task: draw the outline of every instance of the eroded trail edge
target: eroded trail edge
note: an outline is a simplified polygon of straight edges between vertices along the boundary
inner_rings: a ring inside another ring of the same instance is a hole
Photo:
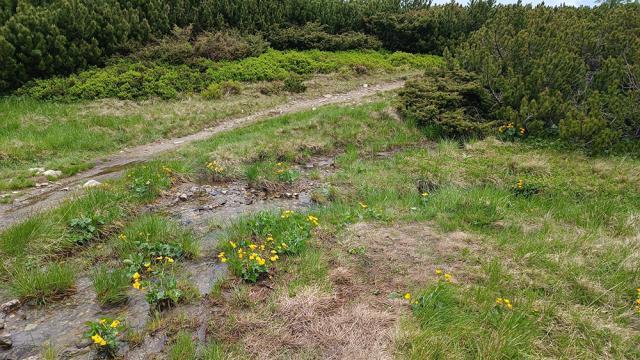
[[[237,128],[280,115],[294,113],[325,105],[345,103],[362,103],[365,98],[375,94],[400,88],[404,85],[404,81],[395,81],[386,83],[373,85],[341,94],[325,95],[319,98],[296,101],[270,109],[257,112],[247,116],[228,120],[218,125],[187,136],[159,141],[131,148],[119,153],[98,160],[92,169],[82,172],[68,178],[62,179],[44,188],[29,190],[18,196],[12,204],[0,205],[0,227],[4,228],[35,214],[53,207],[72,195],[81,191],[81,185],[90,180],[102,181],[120,176],[127,167],[133,164],[147,161],[161,153],[177,149],[192,142],[206,139],[219,133]]]

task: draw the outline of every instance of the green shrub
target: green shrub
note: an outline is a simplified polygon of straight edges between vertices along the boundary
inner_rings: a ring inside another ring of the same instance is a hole
[[[482,134],[487,128],[487,117],[490,104],[487,93],[474,75],[459,69],[453,70],[446,69],[429,73],[418,79],[407,82],[405,86],[400,92],[400,110],[404,117],[415,122],[418,126],[430,129],[441,135],[458,137],[477,136]]]
[[[540,137],[560,137],[568,143],[581,145],[590,151],[599,152],[615,149],[622,144],[637,143],[640,139],[640,82],[640,43],[637,35],[640,30],[640,4],[605,5],[594,8],[509,6],[497,7],[495,15],[454,52],[457,60],[466,70],[476,72],[482,85],[487,89],[496,104],[496,118],[517,128],[524,128],[529,135]]]
[[[216,83],[212,84],[210,84],[206,89],[201,92],[201,95],[204,99],[213,100],[222,98],[223,94],[221,85]]]
[[[183,93],[200,93],[213,83],[222,83],[226,81],[249,82],[284,80],[294,74],[307,75],[318,73],[328,73],[355,66],[365,67],[369,70],[390,71],[399,66],[423,69],[439,66],[442,61],[438,57],[406,54],[390,54],[371,51],[362,52],[282,51],[270,50],[262,55],[241,60],[216,62],[201,58],[193,60],[189,65],[174,65],[158,62],[132,62],[126,59],[119,59],[105,68],[88,70],[66,78],[57,78],[36,81],[20,89],[17,93],[45,100],[68,100],[105,98],[142,99],[153,97],[172,99]],[[228,83],[233,89],[237,83]]]
[[[242,90],[242,86],[239,82],[231,80],[229,81],[225,81],[220,84],[220,87],[222,92],[225,96],[228,95],[237,95],[241,94]]]
[[[373,36],[368,35],[356,32],[347,32],[339,34],[332,34],[327,31],[328,27],[317,22],[311,22],[301,26],[295,26],[277,29],[271,32],[269,36],[269,40],[273,48],[282,50],[289,49],[297,49],[301,50],[316,49],[326,51],[332,51],[362,49],[379,49],[381,45],[380,41]]]
[[[227,31],[210,32],[206,32],[198,36],[194,45],[194,55],[204,58],[216,61],[225,60],[237,60],[249,57],[257,56],[263,53],[268,49],[269,45],[260,35],[242,35],[236,30],[225,30]]]
[[[291,75],[284,80],[283,87],[284,90],[293,93],[301,93],[305,92],[307,88],[304,82],[304,77],[297,75]]]
[[[190,40],[192,35],[192,31],[191,27],[182,28],[174,27],[172,33],[155,43],[148,44],[135,52],[130,57],[137,60],[158,61],[173,64],[183,64],[191,62],[195,58],[194,53],[194,48]]]
[[[276,95],[281,94],[284,90],[284,85],[283,81],[276,80],[276,81],[269,82],[259,87],[259,92],[264,95],[270,96],[271,95]]]

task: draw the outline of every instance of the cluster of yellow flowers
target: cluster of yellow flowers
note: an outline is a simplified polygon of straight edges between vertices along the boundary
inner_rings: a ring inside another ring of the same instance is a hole
[[[224,168],[217,163],[216,161],[212,161],[212,162],[207,163],[206,168],[213,172],[220,174],[224,172]]]
[[[513,128],[513,123],[508,123],[510,124],[500,126],[499,129],[498,129],[500,133],[504,133],[507,130]]]
[[[507,125],[503,125],[498,128],[499,133],[503,133],[508,130],[514,128],[514,127],[513,123],[508,123]],[[522,136],[525,134],[526,130],[525,128],[521,127],[518,130],[519,133],[521,137]]]
[[[636,305],[635,309],[638,314],[640,315],[640,287],[636,289],[637,291],[637,298],[635,303]]]
[[[281,217],[282,219],[286,219],[290,217],[290,216],[294,214],[294,211],[290,210],[286,210],[282,212]]]
[[[286,170],[283,163],[282,162],[278,162],[276,165],[276,169],[275,171],[277,174],[281,174],[285,172]]]
[[[100,334],[96,334],[90,337],[94,341],[94,343],[99,345],[102,346],[106,346],[107,344],[106,340],[99,335]]]
[[[170,174],[174,171],[166,166],[162,166],[162,171],[169,175]]]
[[[502,298],[500,297],[496,299],[496,304],[499,306],[501,306],[511,310],[513,309],[513,306],[509,298]]]
[[[319,219],[316,217],[312,215],[310,215],[307,217],[310,223],[315,226],[319,226]]]
[[[523,187],[524,183],[522,179],[519,179],[517,182],[516,186],[519,190],[523,189]]]
[[[424,192],[420,195],[424,198],[425,198],[429,196],[429,193],[428,192]]]
[[[134,273],[132,277],[133,281],[133,285],[132,285],[135,289],[142,290],[142,287],[140,281],[140,275],[137,271],[136,273]]]
[[[118,237],[118,239],[122,241],[126,241],[127,240],[127,236],[124,234],[120,234]]]
[[[444,273],[441,269],[436,269],[435,272],[436,275],[443,278],[446,282],[452,282],[453,277],[452,275],[448,273]]]

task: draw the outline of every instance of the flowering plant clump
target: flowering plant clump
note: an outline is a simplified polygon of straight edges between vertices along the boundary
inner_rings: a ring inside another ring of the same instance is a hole
[[[151,265],[156,262],[160,262],[171,258],[171,262],[184,256],[184,251],[179,244],[167,243],[151,242],[149,234],[138,233],[136,237],[140,239],[132,242],[132,245],[135,247],[136,251],[130,254],[123,262],[127,267],[129,276],[132,276],[134,273],[142,271],[150,272],[152,268]],[[118,238],[123,242],[128,241],[128,237],[124,234],[120,234]]]
[[[102,318],[96,322],[87,322],[86,324],[90,329],[83,335],[87,338],[90,338],[99,351],[111,355],[115,353],[118,347],[117,337],[123,330],[124,326],[120,320],[108,318]]]
[[[297,254],[304,248],[313,228],[319,225],[319,219],[313,215],[305,215],[289,210],[285,210],[278,214],[266,212],[259,213],[250,220],[236,224],[228,239],[223,244],[218,257],[222,263],[227,263],[231,271],[246,281],[255,283],[262,276],[268,273],[273,266],[285,255],[292,255]]]
[[[635,301],[635,310],[639,316],[640,314],[640,287],[636,289],[637,293],[637,299]]]
[[[171,173],[167,172],[168,168],[164,167],[158,171],[149,167],[144,166],[139,168],[134,168],[127,176],[130,182],[129,187],[132,192],[138,197],[142,199],[147,199],[155,197],[159,194],[160,190],[168,188],[171,184],[173,180]]]
[[[223,179],[225,172],[225,168],[215,161],[211,161],[206,164],[206,168],[208,173],[212,178],[213,181],[220,181]]]
[[[173,266],[175,262],[174,258],[158,256],[151,261],[144,263],[143,266],[145,268],[144,277],[139,272],[135,272],[131,277],[132,281],[132,286],[136,289],[142,291],[146,291],[145,298],[150,305],[154,308],[161,309],[168,307],[176,303],[181,299],[183,295],[182,291],[178,288],[176,279],[173,273]]]
[[[512,189],[513,193],[517,196],[520,196],[529,197],[536,194],[541,190],[536,186],[524,181],[523,179],[518,179],[514,185],[512,185]]]
[[[498,128],[498,135],[499,139],[503,140],[508,140],[512,141],[516,139],[526,137],[527,133],[526,129],[523,127],[518,127],[511,123],[506,124],[508,125],[503,125]]]
[[[278,181],[286,183],[291,184],[298,178],[300,174],[296,171],[289,168],[288,166],[281,162],[277,162],[275,168],[275,173]]]
[[[505,298],[500,297],[496,298],[496,306],[499,308],[510,310],[514,309],[513,308],[513,305],[510,299],[506,298]]]

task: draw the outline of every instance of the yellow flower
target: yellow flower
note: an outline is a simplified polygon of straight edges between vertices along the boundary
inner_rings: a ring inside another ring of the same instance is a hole
[[[279,256],[278,255],[274,255],[270,257],[270,260],[273,262],[277,261],[279,258]]]
[[[149,268],[151,265],[151,263],[149,262],[145,262],[144,265],[144,267]]]
[[[156,260],[161,260],[164,258],[161,256],[159,256],[154,259]]]
[[[221,262],[224,263],[228,262],[227,261],[227,259],[225,258],[221,258]]]
[[[443,273],[441,269],[436,269],[435,271],[436,275],[442,275],[442,273]]]
[[[427,192],[425,192],[421,194],[422,197],[426,197],[430,194]]]
[[[496,298],[496,303],[499,304],[503,304],[503,299],[501,298]]]
[[[253,254],[250,254],[249,258],[250,260],[254,260],[256,258],[256,254],[255,253],[251,253]]]
[[[258,246],[254,244],[250,244],[249,247],[252,251],[256,249],[257,247]]]
[[[93,343],[99,344],[101,345],[105,340],[98,334],[96,334],[91,337],[91,339],[95,342]]]
[[[265,250],[265,245],[263,244],[260,245],[260,250],[263,251]]]
[[[225,257],[225,253],[224,252],[220,252],[218,255],[218,258],[223,258]]]
[[[231,247],[235,249],[237,246],[237,244],[235,242],[231,241],[229,243]]]
[[[294,214],[294,212],[290,210],[287,210],[282,213],[281,218],[285,219],[289,217]]]
[[[284,249],[288,249],[288,245],[287,244],[283,242],[282,244],[281,242],[281,247]]]
[[[319,225],[318,218],[312,215],[309,215],[308,218],[309,222],[311,222],[314,226],[318,226]]]
[[[451,282],[452,278],[452,275],[450,274],[445,274],[444,277],[447,282]]]
[[[269,241],[274,241],[274,238],[270,235],[269,234],[266,240],[266,241],[271,242]]]
[[[275,165],[280,166],[284,165],[283,164],[282,162],[279,162]]]
[[[140,277],[140,274],[137,272],[133,274],[132,278],[137,281]]]
[[[133,284],[133,287],[136,289],[141,290],[141,283],[139,281],[135,281]]]
[[[277,254],[277,251],[275,250],[271,250],[270,253],[273,254]]]
[[[244,256],[244,254],[242,253],[238,253],[239,260],[240,258],[241,260]]]
[[[121,234],[118,236],[119,240],[124,241],[128,238],[127,237],[125,234]]]
[[[106,324],[107,320],[105,319],[101,319],[100,318],[99,323],[102,325]]]
[[[265,265],[266,261],[262,258],[261,257],[257,257],[256,262],[257,260],[257,262],[260,266]]]
[[[120,321],[119,320],[115,320],[111,323],[110,327],[112,328],[116,328],[120,325]]]
[[[174,263],[174,259],[173,259],[169,257],[165,257],[166,261],[169,263]]]
[[[365,209],[369,207],[368,206],[366,203],[360,202],[359,201],[359,206],[360,204],[361,208]]]
[[[407,293],[404,294],[404,299],[409,300],[411,299],[411,294],[407,292]]]

